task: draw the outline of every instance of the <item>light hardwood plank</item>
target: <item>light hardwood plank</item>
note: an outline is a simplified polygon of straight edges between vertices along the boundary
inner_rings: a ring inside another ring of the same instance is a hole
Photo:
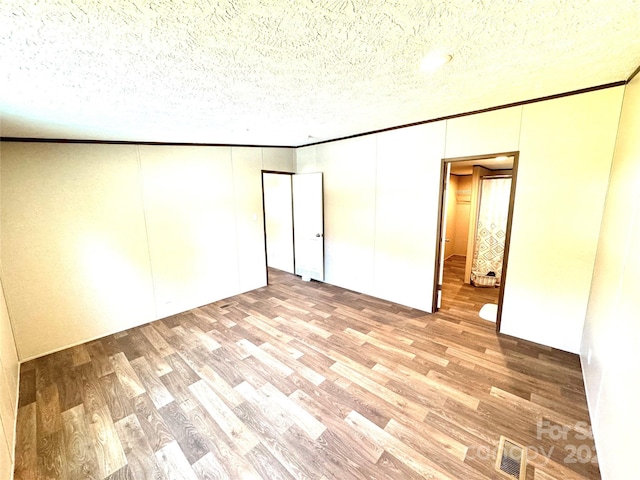
[[[208,387],[204,381],[193,383],[189,388],[198,400],[225,433],[238,447],[243,455],[259,443],[259,439],[240,421],[229,407]]]

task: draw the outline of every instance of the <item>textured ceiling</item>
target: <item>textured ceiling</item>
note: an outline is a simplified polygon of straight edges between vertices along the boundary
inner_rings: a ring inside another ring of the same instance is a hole
[[[640,0],[527,0],[515,1],[417,0],[0,0],[0,135],[5,136],[146,141],[284,145],[295,146],[594,86],[627,79],[640,63]],[[418,69],[422,57],[433,50],[453,54],[453,61],[434,73],[425,74]]]

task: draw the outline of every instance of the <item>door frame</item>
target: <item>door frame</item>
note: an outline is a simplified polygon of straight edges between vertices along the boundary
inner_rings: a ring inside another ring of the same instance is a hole
[[[432,310],[434,313],[438,311],[437,303],[438,293],[441,289],[439,283],[439,277],[441,265],[441,254],[444,247],[442,244],[442,236],[443,230],[447,228],[443,221],[446,207],[445,203],[445,186],[448,180],[447,173],[447,166],[450,164],[463,161],[484,160],[501,156],[513,156],[512,179],[509,202],[503,259],[502,275],[498,300],[498,306],[496,320],[496,331],[500,332],[504,294],[506,286],[513,214],[516,188],[519,156],[519,151],[512,151],[489,154],[459,157],[442,158],[439,189],[439,198],[436,243],[435,253],[434,280],[434,284],[432,296]]]
[[[269,285],[267,242],[266,219],[265,196],[264,173],[269,174],[288,175],[290,178],[292,195],[291,193],[292,229],[292,246],[293,268],[295,273],[295,225],[293,215],[293,183],[292,179],[294,172],[277,171],[269,170],[261,170],[262,203],[263,223],[264,246],[265,252],[265,271],[267,283]]]

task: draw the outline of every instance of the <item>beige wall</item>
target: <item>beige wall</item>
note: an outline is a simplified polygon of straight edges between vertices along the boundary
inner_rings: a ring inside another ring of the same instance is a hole
[[[484,113],[455,118],[447,121],[445,158],[451,158],[516,151],[519,145],[520,125],[523,106],[518,106]]]
[[[438,197],[439,190],[430,188],[425,179],[439,179],[444,145],[444,121],[387,132],[377,136],[377,149],[374,164],[376,171],[374,255],[374,296],[425,310],[431,307],[431,286],[434,280],[435,240],[437,235]]]
[[[298,172],[325,171],[327,282],[429,311],[433,280],[433,252],[435,248],[440,163],[442,158],[520,151],[514,218],[502,323],[504,333],[578,353],[588,297],[600,219],[607,185],[623,91],[623,86],[603,90],[351,139],[296,149]],[[384,216],[377,213],[386,207],[379,199],[388,187],[401,193]],[[389,211],[401,212],[399,220],[390,216]],[[390,165],[395,165],[394,177],[389,178]],[[386,232],[381,244],[377,230]],[[566,178],[573,178],[571,188],[567,188]],[[403,244],[413,238],[410,248]],[[381,268],[380,257],[388,263]]]
[[[624,87],[617,87],[523,106],[519,161],[507,277],[505,286],[501,332],[575,353],[579,351],[604,203],[613,153]]]
[[[233,147],[234,156],[241,152],[251,152],[258,157],[261,157],[261,167],[263,170],[294,173],[296,171],[295,160],[295,149],[291,148],[271,148]]]
[[[640,265],[640,75],[636,77],[626,88],[611,174],[598,246],[581,350],[581,356],[592,424],[594,430],[599,463],[603,479],[631,478],[637,469],[635,456],[640,420],[638,409],[640,402],[640,325],[638,321],[640,309],[640,297],[638,293],[638,275]]]
[[[1,255],[7,298],[12,317],[18,351],[22,360],[79,342],[155,319],[153,290],[140,183],[137,148],[133,146],[7,143],[2,145],[2,250]]]
[[[445,122],[438,122],[359,138],[296,149],[298,173],[324,171],[325,235],[325,280],[330,283],[424,310],[431,309],[431,290],[433,283],[438,202],[438,190],[432,188],[431,179],[438,185],[441,158],[444,152]]]
[[[19,379],[19,361],[12,327],[6,302],[3,281],[2,269],[0,266],[0,478],[5,479],[12,478],[13,472],[15,436]]]
[[[24,360],[261,286],[266,283],[260,169],[294,168],[291,149],[204,147],[4,143],[2,147],[2,259],[6,290],[20,358]]]
[[[458,176],[450,175],[447,190],[446,221],[446,231],[444,249],[445,247],[444,256],[445,260],[454,254],[456,235],[456,228],[457,224],[456,220],[457,216],[457,204]]]
[[[17,399],[19,379],[19,368],[18,357],[4,295],[4,290],[0,281],[0,478],[5,479],[11,478],[13,471],[16,417],[17,413]]]
[[[456,213],[455,234],[452,239],[453,245],[452,255],[466,256],[468,239],[470,211],[470,201],[465,202],[455,202]],[[462,175],[457,177],[457,190],[462,191],[471,190],[471,175]]]
[[[317,163],[318,171],[324,172],[323,186],[324,190],[325,248],[325,281],[335,285],[373,295],[374,275],[375,190],[376,173],[375,164],[370,162],[376,152],[376,139],[373,135],[317,146]]]
[[[2,147],[2,214],[5,287],[12,312],[19,354],[23,360],[265,284],[260,169],[294,170],[292,149],[5,143]],[[577,352],[585,310],[598,230],[622,91],[621,87],[299,149],[294,157],[299,171],[324,171],[325,179],[326,282],[429,311],[433,273],[439,170],[442,157],[519,150],[521,154],[509,273],[505,295],[503,332]],[[556,239],[564,237],[580,243],[577,249],[556,248]],[[575,176],[573,194],[568,195],[562,172]],[[547,321],[532,313],[531,304],[545,306]],[[548,269],[540,258],[554,258]],[[540,281],[551,269],[551,280]]]
[[[239,291],[239,277],[232,159],[230,148],[205,147],[188,147],[140,146],[142,187],[148,240],[148,249],[152,267],[156,317],[165,317],[214,300],[230,296]]]
[[[445,259],[453,255],[466,256],[469,226],[469,215],[470,207],[469,196],[465,196],[466,201],[462,201],[458,193],[464,191],[471,189],[471,175],[450,175],[447,203],[446,237],[449,241],[445,243]]]

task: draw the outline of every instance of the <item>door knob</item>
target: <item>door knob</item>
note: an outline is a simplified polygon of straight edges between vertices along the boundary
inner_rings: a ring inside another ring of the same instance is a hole
[[[314,236],[318,237],[322,237],[324,235],[320,233],[318,233]]]

